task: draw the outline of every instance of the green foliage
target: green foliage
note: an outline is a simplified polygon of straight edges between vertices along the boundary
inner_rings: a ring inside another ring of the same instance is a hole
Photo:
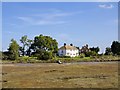
[[[84,58],[85,56],[84,52],[83,54],[82,52],[80,55],[80,58]]]
[[[0,60],[2,60],[2,52],[0,50]]]
[[[30,59],[29,58],[28,56],[21,56],[23,57],[18,57],[20,58],[16,61],[21,62],[26,62]]]
[[[120,55],[120,42],[118,41],[113,41],[113,42],[111,46],[111,50],[114,55],[117,54],[115,55]]]
[[[37,35],[34,39],[34,43],[32,45],[32,49],[35,51],[39,50],[52,51],[57,52],[58,48],[57,46],[58,44],[54,38],[53,40],[50,36],[46,36],[40,35],[38,37]]]
[[[85,55],[86,57],[95,56],[98,54],[94,51],[88,51],[90,52],[86,52]]]
[[[112,52],[110,47],[106,47],[105,54],[106,55],[112,55]]]
[[[69,56],[58,56],[61,58],[72,58]]]
[[[19,49],[21,53],[22,56],[26,55],[29,56],[31,55],[31,45],[33,42],[34,41],[29,39],[28,40],[27,35],[23,35],[25,36],[22,36],[20,40],[23,45],[23,46],[19,48],[21,49]]]
[[[52,59],[52,52],[42,51],[44,52],[39,52],[41,53],[37,54],[37,58],[40,60],[45,60]]]
[[[25,53],[25,48],[27,44],[27,35],[23,36],[22,36],[20,40],[23,45],[20,49],[21,52],[24,57]]]
[[[94,47],[90,48],[90,50],[96,52],[97,54],[100,50],[100,48],[99,47]]]
[[[26,56],[22,56],[17,59],[19,60],[16,60],[16,62],[25,63],[33,62],[34,60],[34,63],[37,59],[37,57],[32,57]]]
[[[8,53],[9,59],[14,60],[18,59],[19,55],[19,46],[15,40],[13,39],[12,39],[8,49]]]
[[[31,56],[31,46],[33,42],[33,40],[27,39],[27,45],[28,49],[26,50],[26,54],[27,56]]]
[[[8,60],[10,55],[9,52],[3,52],[2,55],[2,60]]]
[[[38,55],[36,56],[40,59],[45,59],[45,60],[49,58],[49,59],[55,55],[56,52],[57,54],[58,48],[58,44],[56,40],[51,38],[50,36],[43,36],[42,34],[38,36],[37,35],[34,39],[34,43],[31,45],[31,49],[35,52],[32,52],[36,54],[34,55]]]

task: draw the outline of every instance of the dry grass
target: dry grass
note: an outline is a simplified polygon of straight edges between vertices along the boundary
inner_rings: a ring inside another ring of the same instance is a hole
[[[104,63],[97,62],[99,63],[92,63],[86,62],[88,63],[70,64],[63,64],[49,63],[31,64],[3,64],[3,88],[117,88],[118,86],[118,63],[114,62],[108,63],[102,62]]]

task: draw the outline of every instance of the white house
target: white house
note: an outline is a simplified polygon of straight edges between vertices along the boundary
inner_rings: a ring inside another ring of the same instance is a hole
[[[74,57],[79,55],[79,51],[75,46],[69,45],[65,45],[61,47],[60,47],[58,51],[58,55],[61,56],[67,56]]]

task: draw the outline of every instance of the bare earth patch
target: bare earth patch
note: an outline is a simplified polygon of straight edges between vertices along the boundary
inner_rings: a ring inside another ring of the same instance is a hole
[[[93,63],[89,63],[89,62],[84,63],[80,62],[82,63],[72,63],[74,64],[68,63],[64,64],[50,63],[29,64],[2,64],[3,72],[2,71],[3,78],[2,82],[3,88],[118,88],[118,63],[116,62],[104,62],[100,63],[100,62]]]

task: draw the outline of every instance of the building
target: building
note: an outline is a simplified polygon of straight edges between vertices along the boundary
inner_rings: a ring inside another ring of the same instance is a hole
[[[64,44],[64,46],[60,47],[58,51],[58,55],[61,56],[66,56],[75,57],[79,55],[79,50],[74,46],[72,44],[68,45]]]

